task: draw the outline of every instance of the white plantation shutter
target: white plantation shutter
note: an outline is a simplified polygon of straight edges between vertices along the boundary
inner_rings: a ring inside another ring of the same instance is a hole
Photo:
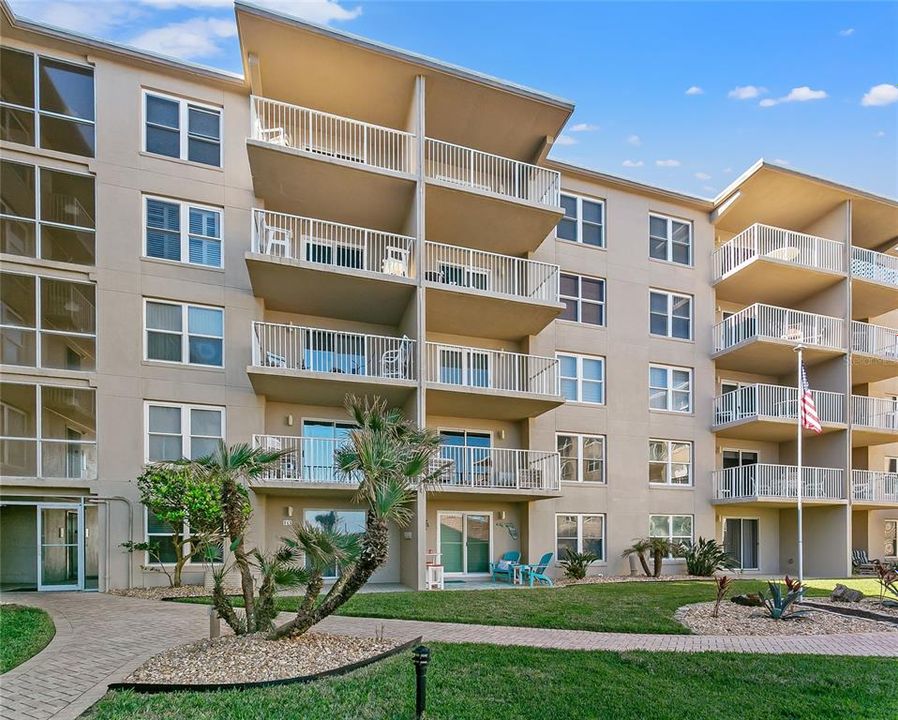
[[[180,209],[178,204],[154,199],[147,199],[146,213],[147,217],[146,242],[146,256],[177,261],[181,260],[180,237]]]
[[[216,267],[221,267],[221,213],[213,210],[191,207],[189,211],[189,262]]]

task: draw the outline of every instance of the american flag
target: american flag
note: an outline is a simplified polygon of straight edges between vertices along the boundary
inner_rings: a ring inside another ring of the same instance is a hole
[[[812,430],[818,434],[822,433],[822,428],[818,417],[816,408],[808,381],[805,367],[802,362],[800,370],[800,386],[799,419],[804,429]]]

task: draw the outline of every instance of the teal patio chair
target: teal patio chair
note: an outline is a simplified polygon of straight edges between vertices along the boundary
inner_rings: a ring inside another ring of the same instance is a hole
[[[550,586],[554,585],[553,580],[545,573],[552,560],[553,554],[550,552],[543,555],[538,563],[523,566],[522,571],[523,577],[529,580],[530,587],[533,587],[535,581],[542,582]]]
[[[507,582],[512,583],[514,578],[513,572],[514,566],[519,563],[521,555],[520,551],[507,551],[502,555],[498,561],[489,565],[492,582],[496,582],[498,576],[503,576]]]

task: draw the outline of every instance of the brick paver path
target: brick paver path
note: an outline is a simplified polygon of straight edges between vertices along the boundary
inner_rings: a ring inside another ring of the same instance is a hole
[[[56,635],[48,647],[32,659],[0,677],[0,719],[5,720],[73,720],[106,693],[107,684],[120,681],[147,658],[171,646],[208,636],[208,608],[203,606],[125,598],[95,593],[17,593],[3,596],[3,601],[42,607],[50,613],[56,625]],[[739,637],[649,635],[494,626],[367,618],[329,617],[317,627],[326,632],[371,636],[383,629],[384,635],[402,640],[423,636],[427,642],[468,642],[586,650],[637,650],[690,652],[711,651],[758,653],[795,653],[898,657],[898,633],[883,633],[821,636]]]

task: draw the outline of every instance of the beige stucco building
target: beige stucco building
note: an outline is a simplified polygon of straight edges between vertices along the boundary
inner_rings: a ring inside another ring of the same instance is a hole
[[[293,450],[271,475],[253,484],[253,543],[272,550],[293,523],[331,513],[350,530],[361,522],[351,482],[333,472],[333,450],[349,428],[341,403],[347,393],[381,395],[442,436],[443,483],[418,497],[414,523],[392,531],[390,560],[374,579],[422,588],[427,560],[439,555],[449,578],[479,577],[502,552],[515,549],[530,561],[568,547],[596,552],[595,573],[626,574],[630,565],[620,554],[635,538],[656,533],[679,541],[716,536],[737,556],[745,573],[797,572],[796,345],[801,344],[823,431],[803,443],[804,555],[807,575],[846,575],[855,549],[876,557],[898,555],[898,265],[898,202],[760,162],[713,200],[687,196],[546,159],[574,108],[567,101],[352,36],[236,4],[244,76],[235,76],[71,35],[16,18],[3,3],[0,117],[0,333],[0,582],[4,588],[91,589],[164,582],[141,555],[124,553],[120,543],[166,537],[138,503],[135,479],[147,461],[204,455],[219,439]],[[203,565],[193,564],[187,580],[202,580]]]

